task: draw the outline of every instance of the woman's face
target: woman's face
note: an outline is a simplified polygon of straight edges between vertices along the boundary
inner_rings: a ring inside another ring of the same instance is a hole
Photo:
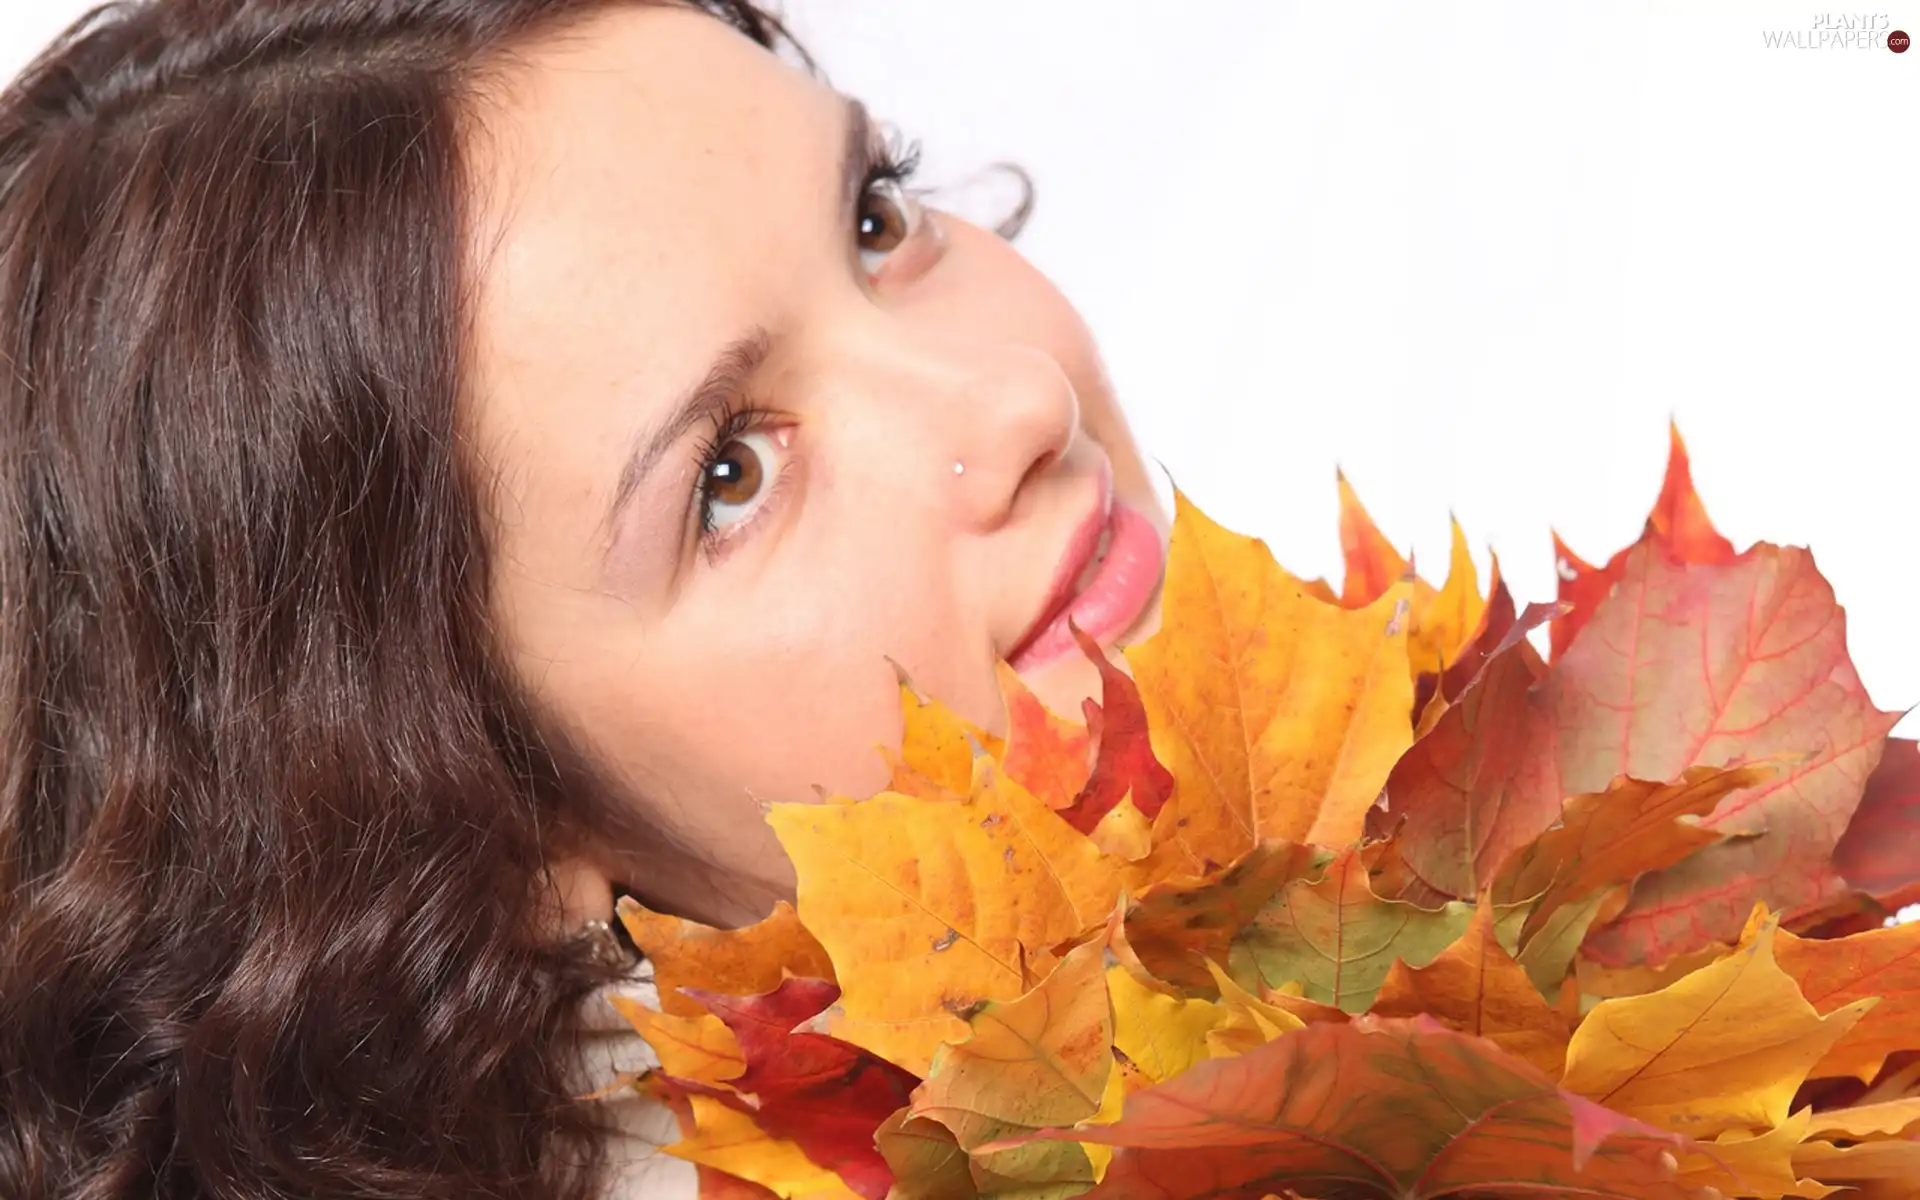
[[[878,746],[899,744],[898,664],[920,689],[991,729],[1002,724],[995,661],[1010,658],[1054,710],[1076,714],[1098,678],[1066,633],[1063,612],[1108,646],[1144,637],[1156,618],[1166,523],[1088,331],[1064,298],[997,235],[914,203],[874,170],[883,142],[858,106],[709,17],[683,8],[620,7],[517,54],[504,87],[484,101],[474,149],[476,303],[468,432],[493,485],[498,628],[534,697],[600,759],[650,822],[694,847],[715,872],[705,883],[607,872],[709,919],[749,919],[790,885],[790,869],[761,819],[762,803],[877,791],[888,775]]]

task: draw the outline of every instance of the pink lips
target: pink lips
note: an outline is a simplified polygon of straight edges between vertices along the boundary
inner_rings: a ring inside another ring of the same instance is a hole
[[[1069,621],[1104,646],[1136,622],[1157,588],[1164,570],[1164,550],[1157,530],[1144,515],[1124,503],[1109,500],[1076,531],[1063,555],[1046,609],[1008,657],[1013,668],[1023,672],[1076,649]],[[1104,535],[1106,552],[1095,564],[1094,560]]]

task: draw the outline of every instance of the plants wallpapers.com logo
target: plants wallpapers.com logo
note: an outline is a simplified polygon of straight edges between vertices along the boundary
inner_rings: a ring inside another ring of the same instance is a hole
[[[1808,27],[1799,29],[1762,30],[1763,42],[1767,48],[1810,50],[1826,49],[1857,50],[1889,50],[1895,53],[1905,53],[1911,45],[1911,37],[1903,30],[1893,28],[1890,15],[1885,13],[1822,13],[1814,16]]]

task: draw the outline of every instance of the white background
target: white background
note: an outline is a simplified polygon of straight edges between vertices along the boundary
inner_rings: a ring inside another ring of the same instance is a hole
[[[1913,628],[1920,575],[1920,220],[1920,51],[1767,49],[1764,31],[1811,29],[1818,7],[1744,2],[1299,5],[1272,0],[789,0],[793,22],[837,83],[925,144],[929,182],[951,181],[996,158],[1018,159],[1037,178],[1040,202],[1022,244],[1090,319],[1146,449],[1218,520],[1268,539],[1284,565],[1305,575],[1338,573],[1334,466],[1343,466],[1386,533],[1426,564],[1444,562],[1449,511],[1459,515],[1482,558],[1491,544],[1522,602],[1553,597],[1550,526],[1591,561],[1632,541],[1658,488],[1672,416],[1692,446],[1696,480],[1718,526],[1741,547],[1756,539],[1810,545],[1845,606],[1859,671],[1882,708],[1920,704],[1920,640]],[[68,0],[0,0],[0,75],[8,75],[81,5]],[[1901,0],[1889,24],[1920,34],[1920,0]]]

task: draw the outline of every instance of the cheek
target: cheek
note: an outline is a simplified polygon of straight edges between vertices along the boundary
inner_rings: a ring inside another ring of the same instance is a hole
[[[825,646],[812,653],[717,668],[711,663],[674,686],[671,709],[651,713],[630,744],[642,755],[672,746],[652,767],[673,774],[661,780],[664,790],[694,801],[742,793],[773,801],[813,800],[815,788],[862,797],[885,783],[884,761],[874,747],[896,741],[898,718],[886,665],[856,670],[834,661]]]
[[[688,598],[680,613],[652,633],[646,650],[623,677],[604,680],[600,742],[622,745],[661,785],[675,795],[747,794],[774,800],[813,800],[815,787],[862,797],[885,786],[886,768],[878,747],[898,745],[901,717],[893,662],[901,665],[921,689],[975,713],[985,710],[992,678],[972,640],[955,632],[969,628],[945,582],[950,574],[930,553],[915,559],[905,552],[915,540],[903,537],[858,553],[794,555],[795,568],[752,584]]]

